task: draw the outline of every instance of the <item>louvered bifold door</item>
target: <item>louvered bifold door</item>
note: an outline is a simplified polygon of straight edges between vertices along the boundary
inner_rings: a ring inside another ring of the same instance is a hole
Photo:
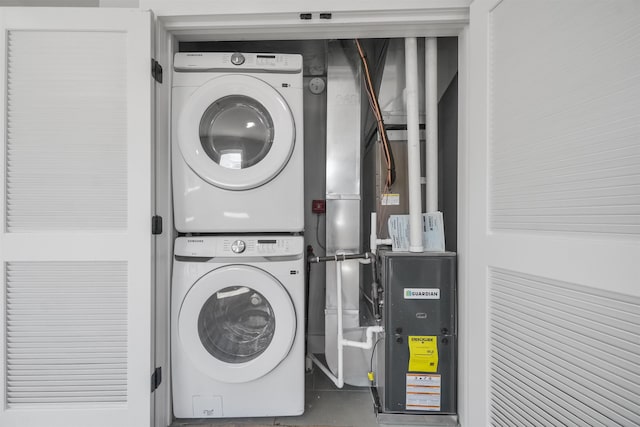
[[[151,236],[152,196],[151,94],[152,82],[150,75],[151,21],[149,12],[122,9],[9,8],[0,10],[2,120],[3,145],[1,161],[0,268],[2,288],[0,294],[0,425],[4,427],[103,426],[150,426],[152,240]]]
[[[469,409],[464,426],[640,426],[640,2],[634,0],[600,1],[557,1],[477,0],[472,3],[469,39],[470,54],[469,157],[470,219],[468,293],[472,315],[466,325],[470,343],[464,369],[469,379],[465,398]]]

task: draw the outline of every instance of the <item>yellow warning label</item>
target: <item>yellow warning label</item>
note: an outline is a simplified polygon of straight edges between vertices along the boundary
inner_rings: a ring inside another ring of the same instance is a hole
[[[408,370],[411,372],[437,372],[438,364],[437,336],[409,336],[408,344],[409,346],[409,365]]]

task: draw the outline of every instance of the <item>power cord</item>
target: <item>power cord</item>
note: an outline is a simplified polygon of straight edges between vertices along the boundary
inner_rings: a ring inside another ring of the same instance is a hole
[[[318,244],[318,245],[322,250],[326,252],[326,248],[325,247],[322,243],[320,239],[319,227],[320,225],[320,215],[318,214],[315,216],[317,217],[316,226],[316,240]]]
[[[383,338],[378,338],[374,344],[373,347],[371,355],[370,364],[370,369],[368,373],[368,378],[372,385],[375,380],[375,376],[373,370],[373,361],[377,345],[381,340]]]

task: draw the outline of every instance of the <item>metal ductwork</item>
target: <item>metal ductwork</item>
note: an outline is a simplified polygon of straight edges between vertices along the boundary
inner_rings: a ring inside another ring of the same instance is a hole
[[[338,253],[361,253],[361,181],[361,69],[357,51],[351,43],[335,41],[328,44],[327,98],[326,201],[326,254],[331,255]],[[342,268],[343,326],[345,339],[359,341],[365,339],[366,327],[360,327],[360,264],[358,260],[341,261]],[[327,262],[326,267],[327,271],[325,317],[325,353],[328,366],[336,375],[338,362],[337,328],[336,267],[334,262]],[[361,386],[369,385],[367,377],[371,350],[349,347],[344,349],[344,383]]]

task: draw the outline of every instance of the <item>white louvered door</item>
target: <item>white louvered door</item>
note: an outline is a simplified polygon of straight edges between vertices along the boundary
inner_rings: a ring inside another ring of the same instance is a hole
[[[1,75],[3,148],[1,154],[2,200],[0,248],[0,273],[3,281],[0,296],[0,425],[4,427],[103,426],[149,427],[153,411],[150,384],[152,368],[152,273],[153,259],[151,230],[152,202],[152,80],[150,76],[151,22],[150,12],[112,9],[8,8],[0,10]]]
[[[464,398],[467,407],[463,426],[640,426],[640,3],[634,0],[600,1],[559,1],[475,0],[471,6],[469,41],[470,52],[469,159],[470,217],[468,294],[470,317],[465,330],[471,341],[463,370],[470,375]]]

